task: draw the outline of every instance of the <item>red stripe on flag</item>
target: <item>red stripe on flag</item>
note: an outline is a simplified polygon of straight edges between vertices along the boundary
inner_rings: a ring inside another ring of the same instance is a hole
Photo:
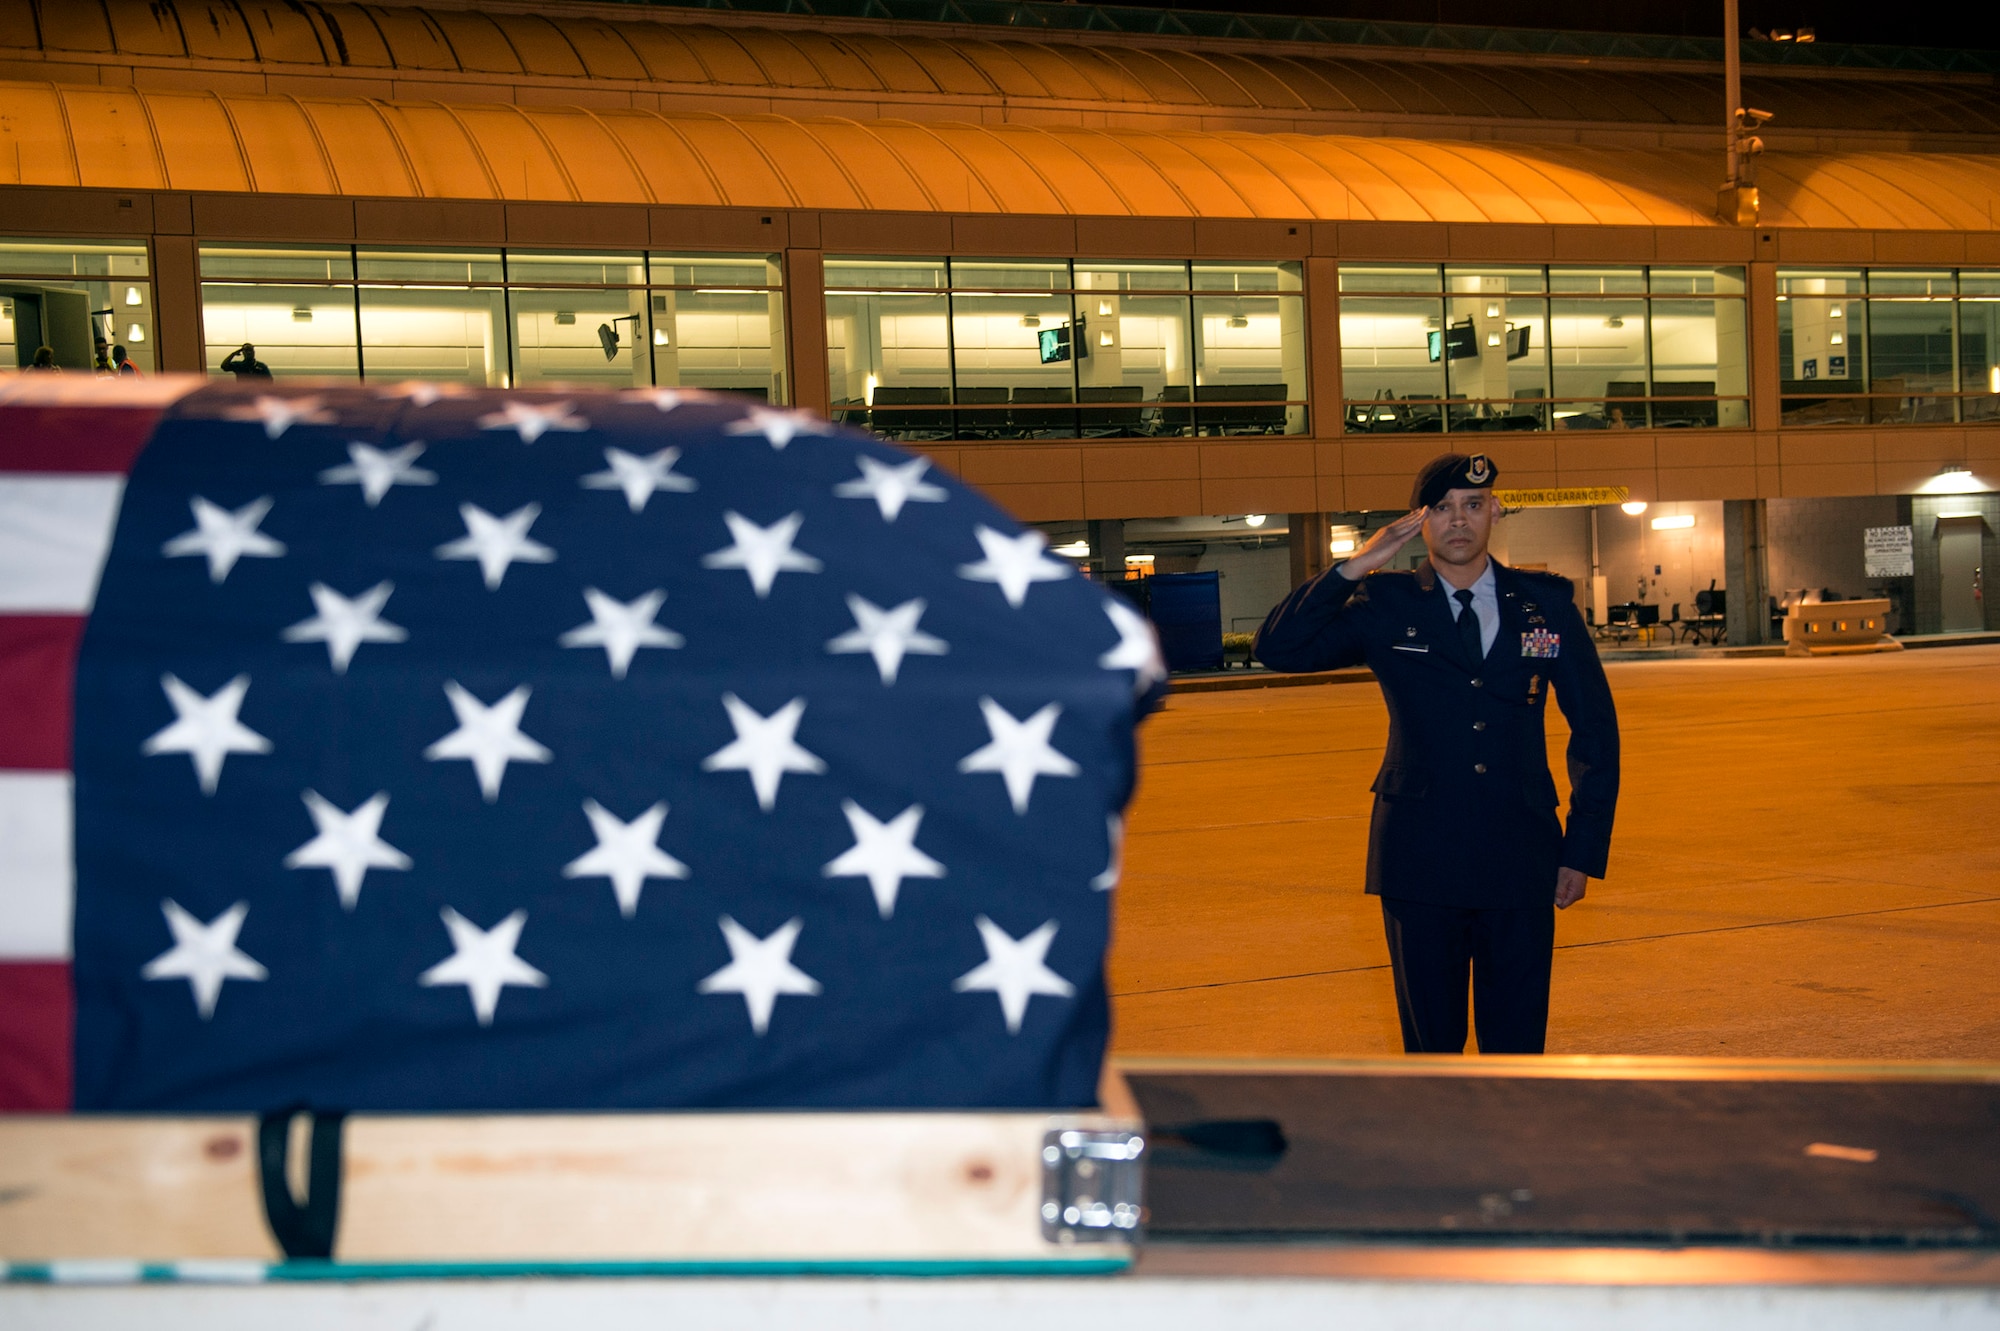
[[[85,620],[82,616],[0,615],[0,719],[0,770],[68,771],[71,761],[73,689],[76,659]]]
[[[72,1102],[73,1001],[68,962],[6,962],[0,964],[0,1112],[53,1112],[69,1110]]]
[[[163,411],[158,407],[94,407],[85,411],[75,406],[0,404],[0,471],[55,473],[126,473],[149,438]]]

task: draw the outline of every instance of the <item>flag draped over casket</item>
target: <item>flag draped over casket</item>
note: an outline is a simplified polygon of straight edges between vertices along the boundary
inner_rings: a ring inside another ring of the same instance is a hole
[[[1092,1103],[1108,1028],[1103,966],[1122,812],[1134,782],[1133,727],[1162,677],[1149,628],[981,496],[880,439],[735,398],[672,390],[531,395],[439,386],[103,385],[23,376],[0,388],[0,963],[0,1104],[16,1108],[260,1111],[296,1103],[341,1110],[1041,1106]]]

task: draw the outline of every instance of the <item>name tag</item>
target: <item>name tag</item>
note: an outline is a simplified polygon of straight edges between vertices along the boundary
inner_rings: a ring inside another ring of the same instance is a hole
[[[1525,658],[1553,659],[1558,657],[1560,646],[1560,634],[1544,629],[1535,629],[1521,635],[1521,656]]]
[[[1392,644],[1392,650],[1403,652],[1418,653],[1429,653],[1430,647],[1426,644]]]

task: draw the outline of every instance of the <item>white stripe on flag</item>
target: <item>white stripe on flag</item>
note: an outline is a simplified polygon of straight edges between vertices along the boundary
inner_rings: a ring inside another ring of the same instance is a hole
[[[0,612],[80,614],[89,612],[112,537],[124,485],[122,477],[98,475],[36,475],[13,473],[0,475]]]
[[[74,877],[71,836],[73,781],[69,773],[0,771],[0,960],[65,960],[71,953]]]

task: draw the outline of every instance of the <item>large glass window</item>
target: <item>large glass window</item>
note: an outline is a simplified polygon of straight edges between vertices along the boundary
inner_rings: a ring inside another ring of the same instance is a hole
[[[1051,438],[1300,433],[1307,429],[1304,318],[1299,265],[910,258],[830,258],[826,264],[830,399],[838,416],[895,438]]]
[[[141,244],[106,244],[101,242],[0,238],[0,374],[30,367],[45,347],[54,366],[70,373],[110,372],[119,347],[138,372],[149,373],[154,369],[154,310],[146,247]]]
[[[1340,322],[1346,429],[1359,432],[1473,432],[1748,425],[1748,384],[1741,268],[1435,266],[1404,264],[1343,266]]]
[[[343,247],[214,247],[202,247],[203,312],[208,369],[214,374],[246,344],[273,376],[444,380],[486,385],[628,387],[656,384],[724,389],[772,401],[785,401],[781,271],[775,256],[533,251],[392,250]]]
[[[1928,423],[1989,419],[2000,413],[2000,373],[1995,373],[1995,317],[2000,314],[2000,274],[1941,270],[1791,270],[1779,270],[1778,317],[1782,374],[1782,421],[1793,425]]]

